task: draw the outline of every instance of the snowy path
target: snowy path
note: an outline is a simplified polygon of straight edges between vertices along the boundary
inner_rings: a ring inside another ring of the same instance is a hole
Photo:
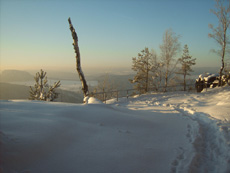
[[[199,125],[197,136],[195,140],[193,140],[193,146],[196,152],[196,153],[188,169],[192,172],[206,172],[221,173],[230,172],[230,105],[230,87],[222,88],[213,89],[203,93],[195,94],[180,92],[177,93],[155,94],[141,96],[135,99],[131,99],[132,104],[128,103],[126,107],[135,107],[136,110],[139,105],[144,104],[145,107],[156,109],[156,106],[170,108],[181,113],[181,115],[194,121]]]
[[[163,134],[163,137],[167,139],[167,143],[164,147],[164,149],[170,149],[165,153],[167,157],[171,158],[170,171],[165,171],[170,173],[179,172],[190,172],[191,168],[192,161],[195,156],[195,150],[193,146],[193,142],[195,141],[198,134],[199,134],[198,130],[199,126],[196,121],[193,120],[188,117],[184,116],[178,111],[171,107],[168,107],[164,105],[153,105],[145,96],[142,100],[140,96],[138,99],[132,99],[129,102],[120,104],[115,104],[119,109],[123,109],[120,107],[124,107],[123,111],[128,108],[130,110],[134,110],[133,114],[137,114],[139,116],[143,117],[143,118],[147,116],[151,118],[161,126],[162,126],[162,129],[158,129],[152,135],[157,136],[162,135],[162,131],[163,130],[170,130]],[[160,145],[156,146],[160,150],[164,142],[158,144]],[[164,159],[159,161],[166,164]],[[177,143],[177,147],[174,146],[175,143]],[[175,133],[171,133],[174,131],[175,129]],[[149,97],[152,98],[152,96]],[[154,170],[155,173],[155,169]]]

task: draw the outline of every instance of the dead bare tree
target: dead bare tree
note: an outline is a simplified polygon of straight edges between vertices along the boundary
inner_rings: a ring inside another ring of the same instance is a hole
[[[211,10],[212,13],[215,14],[218,19],[218,25],[215,29],[214,26],[211,24],[209,24],[209,26],[212,30],[213,33],[208,35],[210,36],[209,37],[214,39],[218,44],[220,46],[220,50],[214,50],[214,52],[218,54],[221,58],[221,61],[222,65],[220,69],[219,76],[220,74],[219,81],[219,86],[222,85],[222,74],[225,67],[225,57],[227,46],[230,42],[229,38],[227,35],[227,29],[229,28],[230,22],[230,2],[229,0],[227,1],[228,3],[226,5],[224,0],[215,0],[216,2],[216,10]]]
[[[73,45],[76,55],[76,68],[79,75],[79,77],[81,81],[82,85],[82,90],[85,98],[86,97],[89,95],[87,82],[86,82],[83,72],[81,68],[80,56],[80,52],[78,44],[78,38],[74,28],[71,22],[71,21],[70,17],[68,20],[71,33],[72,33],[73,41]]]

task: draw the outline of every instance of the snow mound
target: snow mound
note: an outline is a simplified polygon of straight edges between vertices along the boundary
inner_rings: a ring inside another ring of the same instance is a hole
[[[31,172],[35,173],[66,172],[81,172],[85,173],[100,172],[121,172],[133,173],[168,172],[175,170],[182,170],[186,171],[188,167],[183,165],[189,165],[194,154],[190,140],[187,136],[192,136],[193,128],[188,130],[188,125],[194,128],[193,121],[185,119],[172,110],[165,107],[155,110],[151,107],[145,106],[145,102],[140,100],[137,106],[133,105],[132,109],[126,108],[126,104],[120,103],[120,106],[100,104],[101,102],[94,98],[88,98],[88,102],[93,104],[70,104],[43,102],[23,101],[2,101],[0,105],[0,142],[1,146],[0,159],[1,159],[0,172]]]
[[[88,102],[88,104],[103,104],[101,101],[93,97],[89,97]]]

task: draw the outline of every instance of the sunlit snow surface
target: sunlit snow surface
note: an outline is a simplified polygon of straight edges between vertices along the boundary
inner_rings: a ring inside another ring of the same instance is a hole
[[[0,101],[0,172],[20,173],[24,172],[39,173],[61,172],[70,173],[74,172],[87,173],[132,173],[193,172],[230,172],[230,87],[210,89],[206,92],[196,93],[180,92],[142,95],[127,99],[125,98],[121,99],[117,102],[114,100],[107,101],[106,105],[93,98],[88,99],[88,104],[74,104],[52,103],[36,101],[17,100],[5,101]]]

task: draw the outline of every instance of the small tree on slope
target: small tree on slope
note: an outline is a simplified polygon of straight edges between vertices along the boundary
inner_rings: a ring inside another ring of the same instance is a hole
[[[195,61],[197,59],[192,59],[192,55],[191,57],[189,54],[188,46],[186,45],[185,45],[183,50],[183,54],[181,58],[178,59],[180,60],[178,60],[181,65],[181,67],[177,73],[178,74],[183,75],[184,81],[183,79],[184,91],[186,91],[186,76],[191,74],[189,73],[194,71],[191,68],[191,66],[196,64]]]
[[[58,93],[55,92],[55,89],[61,86],[60,81],[56,82],[51,86],[49,86],[47,81],[46,72],[45,72],[41,69],[40,73],[38,72],[37,72],[35,77],[34,78],[36,83],[35,84],[33,89],[30,85],[30,95],[29,99],[32,100],[39,100],[48,101],[52,101],[58,97]]]

